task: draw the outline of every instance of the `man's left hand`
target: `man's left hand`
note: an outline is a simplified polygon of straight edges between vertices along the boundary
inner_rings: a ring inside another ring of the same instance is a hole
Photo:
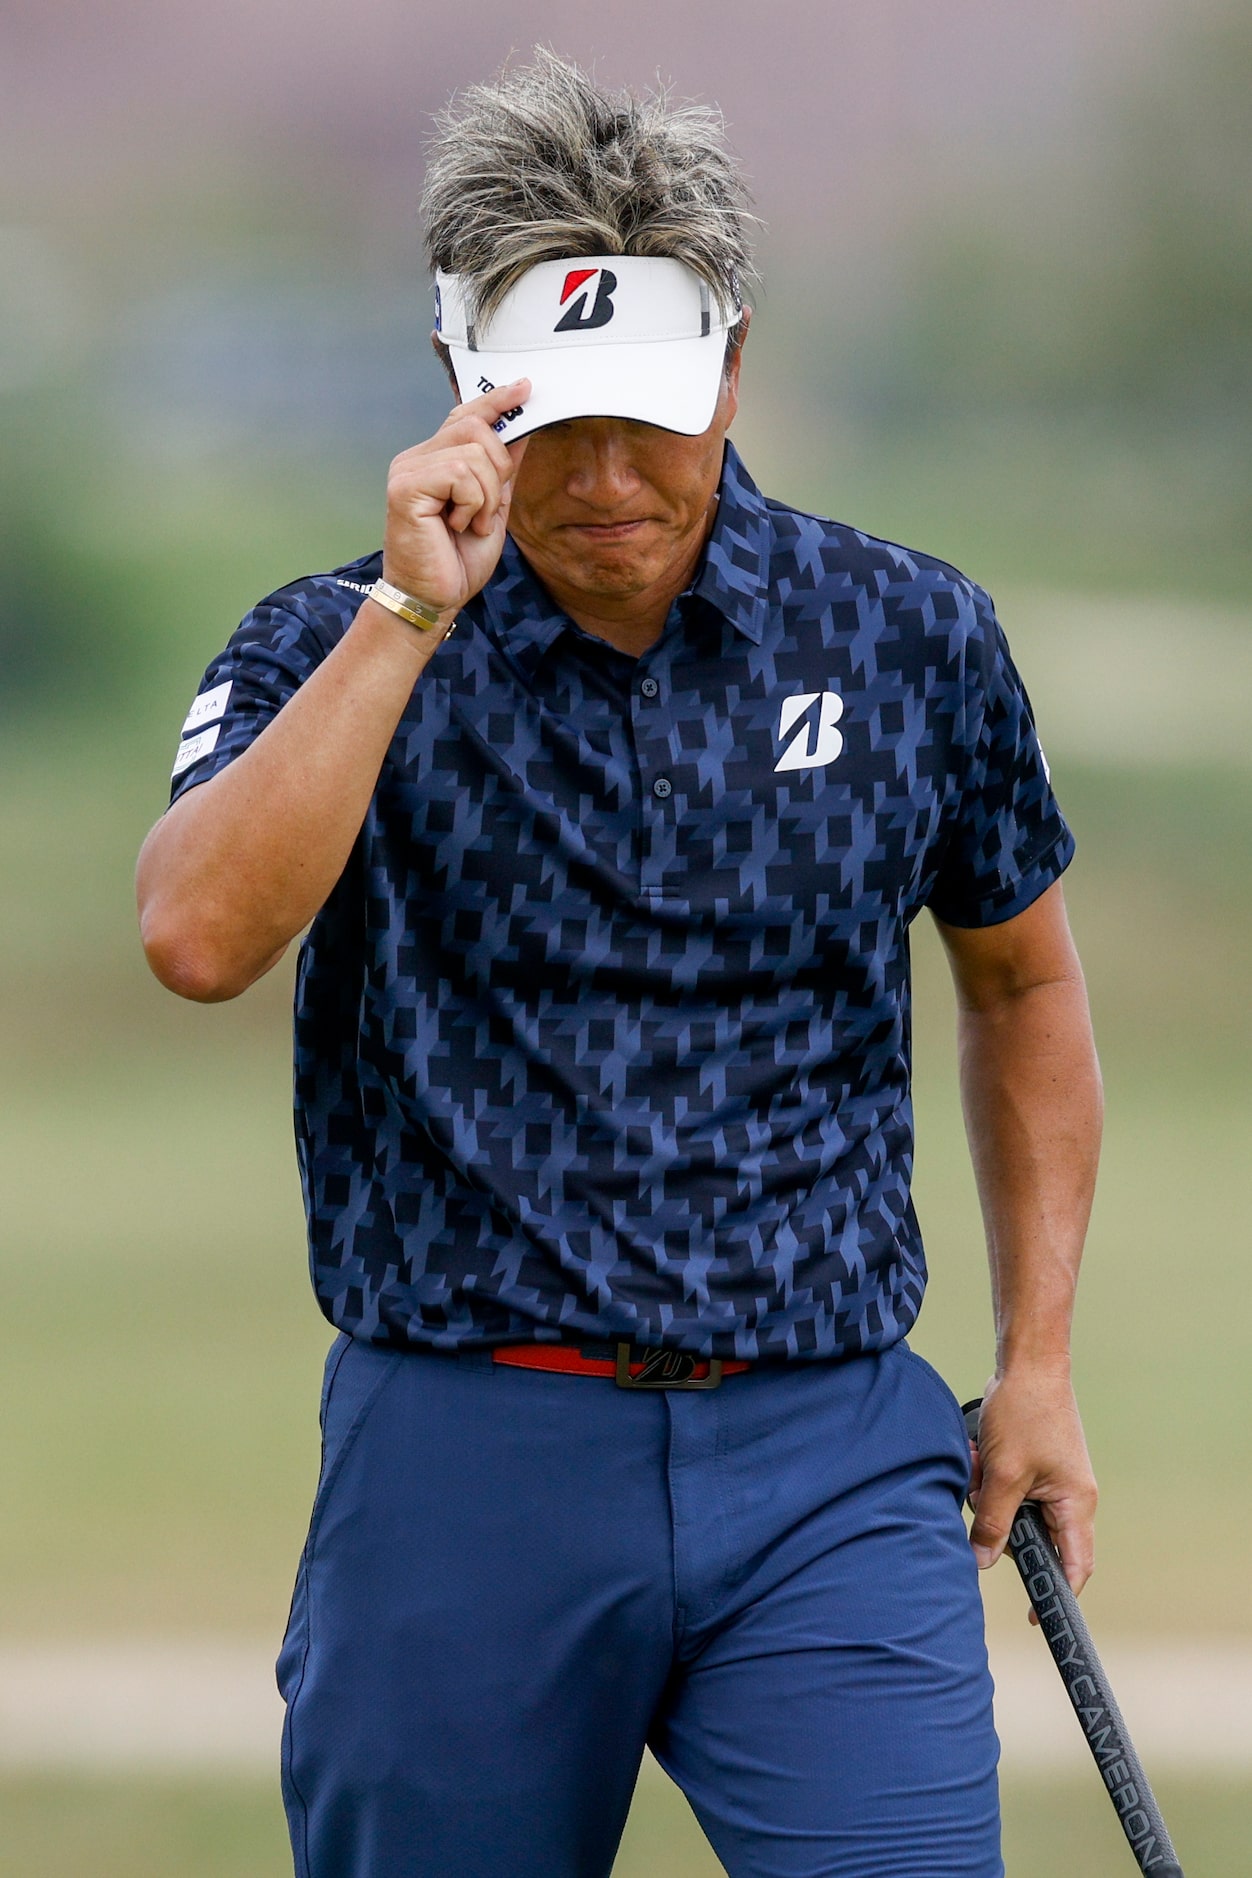
[[[1067,1365],[1013,1370],[989,1381],[982,1406],[970,1496],[976,1510],[970,1537],[980,1569],[987,1569],[1002,1556],[1019,1505],[1027,1498],[1040,1504],[1072,1590],[1080,1593],[1094,1568],[1094,1524],[1097,1490]]]

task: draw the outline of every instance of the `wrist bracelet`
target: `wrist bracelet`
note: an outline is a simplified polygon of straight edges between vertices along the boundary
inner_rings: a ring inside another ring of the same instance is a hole
[[[440,624],[447,609],[436,609],[380,578],[369,589],[368,597],[392,613],[424,632]]]

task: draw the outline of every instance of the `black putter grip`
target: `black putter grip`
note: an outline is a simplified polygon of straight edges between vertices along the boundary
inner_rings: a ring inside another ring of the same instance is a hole
[[[1007,1549],[1018,1571],[1129,1844],[1141,1871],[1157,1878],[1183,1878],[1182,1869],[1149,1782],[1131,1740],[1075,1596],[1066,1579],[1040,1506],[1030,1500],[1021,1504],[1011,1530]],[[971,1441],[977,1444],[979,1401],[965,1407],[964,1414]]]

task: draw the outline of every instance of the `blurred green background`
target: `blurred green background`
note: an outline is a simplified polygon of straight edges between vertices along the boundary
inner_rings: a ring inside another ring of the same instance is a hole
[[[424,129],[447,92],[540,38],[635,85],[662,69],[680,92],[721,100],[768,222],[738,442],[767,490],[945,557],[991,587],[1033,693],[1059,794],[1080,840],[1067,891],[1089,979],[1110,1098],[1107,1149],[1076,1333],[1078,1378],[1103,1494],[1101,1567],[1084,1601],[1099,1637],[1247,1641],[1252,1005],[1247,994],[1252,820],[1252,466],[1252,25],[1246,11],[1167,0],[1109,0],[1097,17],[1061,0],[1018,11],[983,0],[800,3],[765,18],[737,0],[592,24],[573,5],[479,6],[474,39],[374,0],[347,15],[231,2],[207,18],[145,0],[101,10],[60,0],[3,21],[0,194],[0,762],[2,1174],[0,1640],[279,1638],[315,1479],[315,1390],[328,1334],[309,1295],[289,1118],[288,967],[228,1008],[181,1007],[147,978],[133,930],[130,874],[201,670],[257,596],[376,545],[386,460],[442,415],[413,215]],[[26,1874],[262,1876],[288,1869],[274,1781],[0,1770],[0,1868]],[[931,933],[917,932],[918,1197],[934,1277],[916,1343],[962,1394],[980,1389],[992,1353],[981,1238],[956,1105],[951,999]],[[1095,1779],[1012,1777],[1005,1790],[1010,1878],[1129,1868]],[[1188,1870],[1241,1874],[1252,1829],[1252,1772],[1166,1775],[1160,1786]],[[676,1795],[646,1786],[618,1870],[688,1878],[716,1869]],[[1018,1588],[998,1572],[987,1586],[992,1625],[1020,1630]]]

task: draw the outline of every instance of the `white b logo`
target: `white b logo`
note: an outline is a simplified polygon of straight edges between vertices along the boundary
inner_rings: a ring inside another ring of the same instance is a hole
[[[837,727],[844,709],[842,697],[834,691],[800,694],[782,702],[778,737],[782,741],[813,704],[819,704],[815,722],[812,717],[799,725],[775,766],[775,773],[826,765],[840,754],[845,739]]]

